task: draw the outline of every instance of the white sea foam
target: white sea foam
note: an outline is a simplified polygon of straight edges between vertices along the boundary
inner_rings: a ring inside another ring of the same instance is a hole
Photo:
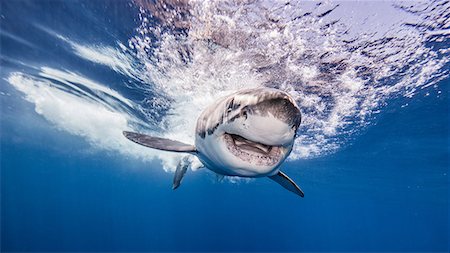
[[[161,160],[165,169],[170,170],[176,166],[176,162],[180,157],[180,155],[149,149],[135,144],[124,138],[122,131],[127,130],[131,130],[129,123],[135,121],[131,115],[115,110],[111,106],[104,103],[101,98],[98,98],[84,94],[76,94],[59,85],[58,82],[68,84],[73,82],[104,91],[110,91],[105,86],[94,81],[78,75],[65,73],[49,68],[44,68],[40,75],[48,78],[35,77],[25,74],[16,72],[10,74],[7,81],[17,89],[25,94],[25,99],[35,105],[35,111],[46,119],[59,129],[84,138],[93,146],[98,148],[115,152],[145,160],[156,159]],[[160,134],[150,132],[149,134],[156,135]],[[121,99],[119,95],[116,99]],[[68,87],[73,88],[72,84]],[[108,95],[115,94],[110,92]]]
[[[51,82],[47,80],[29,76],[19,73],[13,73],[8,77],[8,82],[13,85],[16,89],[26,94],[26,99],[35,105],[35,111],[39,114],[43,116],[59,128],[73,134],[85,137],[93,144],[108,149],[115,149],[117,145],[125,147],[127,143],[120,138],[121,132],[119,129],[128,129],[127,124],[127,115],[112,111],[103,105],[72,94],[56,87]]]
[[[141,61],[145,62],[156,86],[176,101],[172,106],[174,113],[167,120],[169,126],[176,126],[181,132],[184,126],[192,126],[194,119],[186,119],[184,109],[197,112],[205,105],[195,103],[194,99],[209,102],[227,90],[264,85],[283,89],[294,95],[303,111],[304,118],[291,159],[311,157],[334,151],[340,146],[344,138],[370,122],[370,118],[388,98],[400,95],[413,96],[418,87],[423,87],[442,79],[449,73],[444,69],[450,58],[440,56],[430,47],[426,45],[429,36],[448,37],[445,16],[449,14],[449,4],[444,2],[431,3],[427,1],[403,2],[378,1],[368,2],[342,1],[337,2],[271,1],[192,1],[188,3],[190,13],[169,12],[172,8],[181,12],[187,8],[172,4],[162,9],[141,9],[141,25],[138,29],[139,34],[129,41]],[[159,27],[150,25],[148,15],[158,18],[164,17]],[[187,20],[190,27],[183,33],[172,32],[181,23],[184,28]],[[157,35],[155,40],[150,39],[150,34]],[[182,98],[187,93],[187,99]]]
[[[165,130],[153,134],[190,143],[194,142],[194,130],[197,117],[203,109],[218,98],[239,89],[261,86],[277,87],[291,93],[300,105],[303,115],[303,121],[290,160],[313,157],[336,151],[349,136],[371,122],[372,115],[380,110],[387,99],[400,95],[413,97],[417,90],[431,85],[448,76],[449,48],[443,44],[449,40],[448,18],[450,7],[448,2],[409,1],[405,2],[376,1],[372,2],[342,1],[338,2],[270,1],[193,1],[179,6],[168,3],[163,9],[141,6],[140,15],[141,24],[136,30],[137,34],[127,42],[116,42],[116,46],[81,44],[45,28],[41,28],[69,44],[74,54],[88,61],[103,65],[135,81],[133,88],[153,92],[151,106],[139,101],[133,101],[109,87],[72,72],[45,67],[39,68],[39,77],[15,72],[7,79],[13,86],[26,94],[27,100],[35,104],[37,112],[61,129],[83,137],[98,147],[115,150],[140,157],[161,159],[166,169],[173,169],[179,156],[141,148],[122,137],[121,131],[128,129],[139,119],[130,111],[120,109],[125,105],[135,111],[148,110],[144,113],[150,123],[155,115],[162,115],[159,127]],[[428,43],[438,43],[439,47],[434,48]],[[158,23],[150,22],[153,18],[160,18]],[[162,114],[161,108],[168,108]]]
[[[82,90],[78,86],[72,85],[75,84],[82,85],[83,87],[88,88],[92,91],[96,92],[100,92],[118,100],[131,107],[133,106],[131,102],[116,91],[106,86],[102,85],[83,76],[67,71],[63,71],[52,68],[46,67],[42,67],[38,75],[51,79],[59,81],[69,86],[73,89],[82,92]]]

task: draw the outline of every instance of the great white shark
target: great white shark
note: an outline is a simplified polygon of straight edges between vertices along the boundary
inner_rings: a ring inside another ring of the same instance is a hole
[[[208,107],[202,112],[197,121],[195,137],[195,146],[181,142],[128,131],[123,132],[124,136],[134,142],[147,147],[160,150],[186,153],[197,156],[204,166],[210,170],[222,176],[234,176],[251,178],[268,177],[290,191],[302,197],[305,195],[297,184],[284,173],[279,170],[280,166],[292,151],[297,131],[301,122],[301,114],[298,106],[293,98],[286,92],[272,88],[256,88],[241,90],[220,99]],[[188,159],[182,159],[177,167],[173,182],[173,189],[178,188],[189,165]]]

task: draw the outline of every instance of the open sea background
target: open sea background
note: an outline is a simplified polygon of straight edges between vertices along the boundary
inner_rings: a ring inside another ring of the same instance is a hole
[[[450,5],[448,1],[341,1],[337,2],[259,1],[204,1],[184,2],[160,1],[156,4],[144,1],[16,1],[0,1],[1,201],[1,251],[359,251],[398,251],[449,252],[449,87]],[[219,183],[213,173],[193,165],[176,192],[171,189],[173,170],[180,156],[138,147],[121,136],[121,130],[133,130],[193,143],[195,120],[203,108],[217,98],[238,89],[258,86],[276,87],[288,91],[297,99],[304,116],[294,151],[281,168],[305,191],[305,198],[300,198],[266,179],[242,180],[230,177]]]

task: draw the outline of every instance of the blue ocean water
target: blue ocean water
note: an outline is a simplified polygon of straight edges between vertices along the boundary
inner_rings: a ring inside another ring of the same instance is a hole
[[[146,86],[146,77],[130,73],[117,62],[108,65],[106,60],[91,53],[82,56],[81,45],[100,45],[117,48],[119,41],[127,47],[140,25],[138,2],[114,1],[1,1],[1,91],[1,165],[1,251],[297,251],[449,251],[449,79],[444,77],[427,86],[438,73],[448,73],[448,63],[427,76],[429,81],[418,87],[413,96],[405,96],[400,92],[386,96],[372,111],[381,111],[364,119],[365,123],[354,127],[357,131],[344,132],[329,138],[340,147],[330,150],[326,149],[320,154],[306,157],[300,151],[282,167],[305,191],[305,199],[292,194],[267,179],[232,182],[218,182],[214,174],[206,170],[188,171],[181,187],[174,192],[171,188],[173,174],[163,170],[159,158],[148,160],[133,156],[120,150],[134,147],[102,141],[104,129],[86,115],[86,126],[69,116],[90,107],[77,107],[67,115],[56,109],[72,110],[65,102],[67,92],[83,99],[67,101],[72,105],[87,106],[97,103],[108,105],[109,111],[127,113],[129,125],[163,132],[175,126],[163,119],[175,113],[168,109],[178,97],[165,94],[160,86]],[[411,72],[401,72],[394,76],[387,76],[375,86],[392,87],[393,83]],[[448,48],[448,35],[444,35],[445,41],[429,41],[433,50]],[[314,126],[308,120],[316,116],[305,109],[305,126]],[[146,97],[163,97],[161,104],[149,102]],[[89,80],[108,85],[106,90],[94,85]],[[116,118],[111,116],[110,129],[115,128]],[[131,102],[131,106],[123,99],[112,91],[116,91]],[[185,79],[189,80],[187,72],[181,69]],[[94,47],[99,53],[105,47]],[[348,118],[361,120],[353,114]],[[152,122],[164,121],[164,126]],[[61,93],[53,92],[55,86]],[[363,107],[354,110],[363,112]]]

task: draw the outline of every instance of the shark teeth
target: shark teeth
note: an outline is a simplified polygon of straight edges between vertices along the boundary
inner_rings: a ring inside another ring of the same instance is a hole
[[[243,137],[238,135],[225,133],[224,136],[225,142],[229,151],[234,155],[242,160],[258,165],[263,166],[273,166],[281,160],[281,146],[272,146],[266,145],[248,140]]]
[[[250,141],[238,135],[230,134],[229,134],[237,147],[244,149],[252,150],[255,152],[261,153],[264,154],[268,154],[270,151],[272,147],[272,146],[265,145],[260,143]]]

